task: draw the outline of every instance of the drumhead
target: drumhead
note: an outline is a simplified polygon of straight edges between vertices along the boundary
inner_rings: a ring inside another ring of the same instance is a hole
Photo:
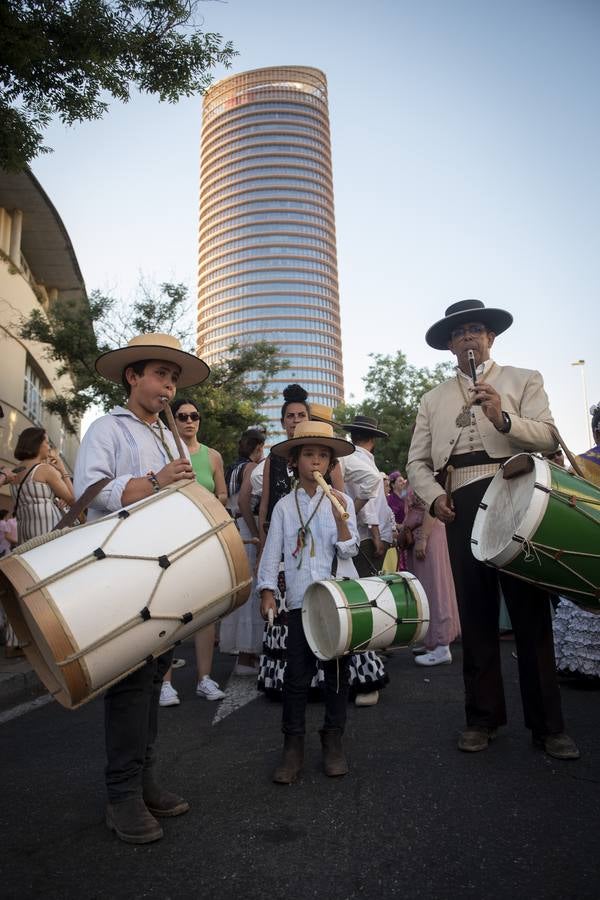
[[[309,586],[304,596],[302,611],[302,620],[305,636],[312,651],[319,659],[328,660],[340,656],[345,650],[348,638],[348,617],[344,614],[340,614],[340,610],[345,610],[345,599],[334,581],[316,582]]]
[[[551,486],[551,473],[550,464],[542,458],[531,456],[535,466],[529,471],[510,479],[504,479],[502,467],[496,474],[483,497],[473,525],[471,540],[472,552],[476,559],[503,568],[522,552],[523,541],[531,540],[544,516],[548,502],[548,490]]]

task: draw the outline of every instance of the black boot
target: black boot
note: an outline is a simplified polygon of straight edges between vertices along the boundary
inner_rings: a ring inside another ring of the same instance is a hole
[[[340,728],[333,730],[321,730],[320,733],[322,748],[324,769],[326,775],[331,777],[340,776],[347,774],[349,770],[347,762],[342,745],[342,732]]]
[[[122,802],[108,804],[106,814],[106,824],[123,842],[138,844],[153,842],[162,838],[163,832],[160,825],[149,811],[141,797],[136,797]]]
[[[273,775],[273,781],[280,784],[290,784],[294,782],[302,768],[304,756],[304,735],[286,735],[284,737],[284,749],[281,763],[275,771]]]
[[[150,813],[156,817],[174,817],[186,813],[189,809],[189,803],[184,799],[175,794],[164,789],[158,785],[150,778],[144,775],[143,784],[143,799]]]

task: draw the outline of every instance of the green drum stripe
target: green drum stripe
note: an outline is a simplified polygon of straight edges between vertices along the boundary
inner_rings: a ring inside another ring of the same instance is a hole
[[[369,598],[360,584],[355,579],[336,583],[345,596],[351,613],[351,625],[347,650],[353,650],[359,646],[364,649],[373,636],[373,616]],[[370,604],[363,609],[352,609],[364,604]]]
[[[395,601],[397,615],[399,619],[406,618],[414,619],[419,618],[417,606],[414,595],[411,589],[409,581],[403,579],[390,587]],[[412,642],[420,625],[414,622],[406,623],[399,622],[397,626],[396,632],[394,640],[394,645],[406,645]]]

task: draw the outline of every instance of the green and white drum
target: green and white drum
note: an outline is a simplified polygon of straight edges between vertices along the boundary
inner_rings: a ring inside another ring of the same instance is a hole
[[[497,473],[483,496],[472,530],[471,543],[473,555],[479,560],[517,577],[567,597],[577,604],[595,612],[600,612],[600,489],[592,483],[550,463],[541,457],[519,454],[507,462]]]
[[[416,577],[408,572],[400,572],[395,574],[357,579],[327,580],[316,582],[309,586],[303,598],[302,619],[305,636],[312,651],[319,659],[328,660],[351,653],[385,649],[391,646],[410,645],[423,639],[427,633],[429,621],[429,608],[425,591]]]

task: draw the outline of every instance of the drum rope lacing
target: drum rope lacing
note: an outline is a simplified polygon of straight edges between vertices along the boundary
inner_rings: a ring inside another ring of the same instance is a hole
[[[386,582],[374,599],[363,603],[356,604],[352,604],[352,610],[369,609],[376,608],[383,614],[392,620],[396,626],[406,624],[418,624],[429,620],[430,619],[407,618],[396,616],[381,607],[377,605],[377,601],[388,588],[390,583]],[[347,653],[355,653],[366,647],[374,640],[382,636],[389,631],[390,626],[388,625],[355,646]],[[404,578],[402,581],[418,580],[414,578]],[[336,607],[339,609],[346,609],[346,607]]]
[[[526,539],[519,535],[517,527],[512,495],[509,482],[508,494],[509,498],[513,523],[513,540],[521,544],[524,556],[524,562],[528,563],[534,560],[541,566],[540,556],[547,557],[591,588],[592,592],[575,588],[568,588],[574,593],[600,598],[600,587],[563,561],[562,555],[594,559],[600,559],[600,554],[573,550],[565,550]],[[578,510],[583,516],[598,525],[599,520],[596,516],[592,515],[579,505],[578,501],[595,506],[600,506],[600,501],[593,498],[577,498],[570,494],[566,494],[553,488],[549,489],[544,485],[534,481],[534,488],[542,490],[561,503]],[[550,582],[537,582],[543,586],[556,591],[565,590],[565,585],[557,585]]]

